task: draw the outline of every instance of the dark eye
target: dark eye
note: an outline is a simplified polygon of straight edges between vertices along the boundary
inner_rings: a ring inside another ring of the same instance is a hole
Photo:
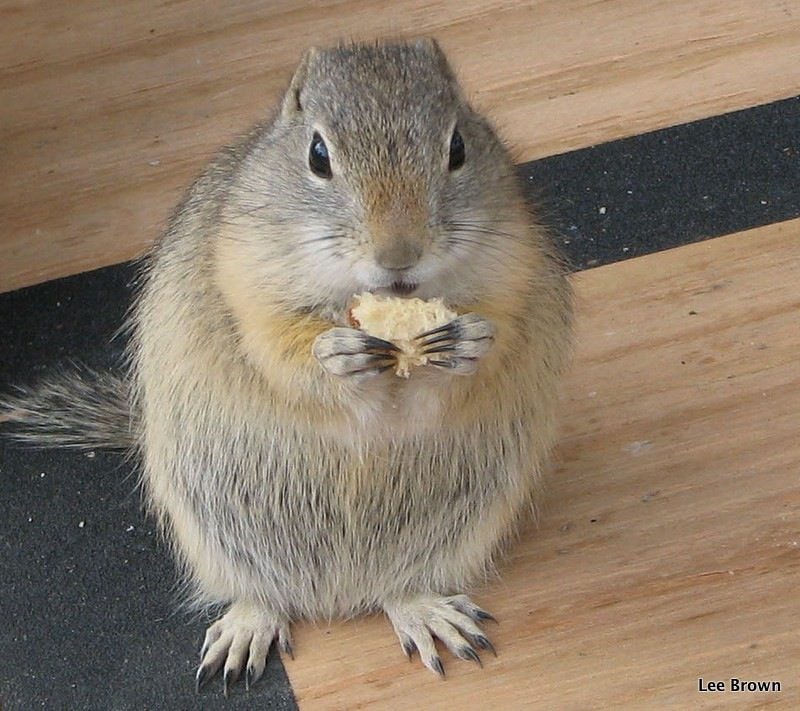
[[[328,179],[332,178],[332,171],[330,163],[329,153],[326,145],[320,134],[315,132],[313,136],[309,151],[309,167],[314,174],[321,178]]]
[[[459,169],[464,165],[465,159],[465,148],[464,141],[458,129],[455,129],[451,138],[450,144],[449,163],[449,170],[452,171]]]

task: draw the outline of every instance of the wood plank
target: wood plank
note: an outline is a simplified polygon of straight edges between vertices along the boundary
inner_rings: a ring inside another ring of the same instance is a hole
[[[184,186],[214,151],[263,114],[274,101],[304,47],[343,38],[406,33],[439,35],[476,104],[491,114],[521,161],[793,95],[800,86],[800,65],[795,61],[800,40],[800,0],[769,3],[667,0],[541,0],[525,3],[469,0],[434,4],[419,0],[317,3],[282,0],[265,5],[255,0],[204,4],[134,0],[122,6],[96,0],[14,2],[0,4],[0,139],[5,167],[0,176],[0,291],[125,260],[141,253],[157,234]]]
[[[488,630],[500,656],[483,655],[485,669],[449,658],[446,682],[404,659],[388,621],[378,617],[327,626],[300,626],[295,635],[296,660],[285,663],[302,709],[396,709],[509,708],[583,709],[652,708],[799,708],[797,594],[800,584],[800,457],[797,404],[800,400],[800,288],[800,219],[580,273],[575,278],[579,299],[579,343],[574,368],[565,386],[560,461],[538,530],[526,530],[502,567],[502,580],[490,584],[475,598],[501,621]],[[698,679],[727,681],[731,678],[781,682],[782,692],[770,694],[699,693]]]

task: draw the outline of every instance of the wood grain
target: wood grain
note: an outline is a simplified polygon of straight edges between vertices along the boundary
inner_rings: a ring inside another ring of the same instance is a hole
[[[404,658],[388,622],[380,617],[327,626],[302,626],[295,634],[296,659],[285,664],[302,709],[513,709],[800,708],[800,638],[797,633],[797,591],[800,587],[800,449],[798,445],[800,268],[800,219],[585,272],[575,278],[580,301],[578,353],[565,389],[560,459],[539,529],[526,531],[502,568],[502,579],[487,586],[475,599],[501,620],[488,630],[500,656],[484,655],[484,669],[448,657],[446,682]],[[731,679],[780,681],[781,693],[700,693],[697,681]]]
[[[214,151],[270,109],[304,47],[344,38],[369,38],[399,33],[438,35],[476,104],[493,117],[521,161],[793,95],[800,89],[800,0],[755,3],[744,0],[617,0],[600,3],[588,0],[426,2],[422,0],[301,2],[241,0],[223,3],[131,1],[123,5],[95,0],[15,2],[0,3],[0,147],[5,165],[0,173],[0,291],[125,260],[140,254],[157,235],[185,185]]]

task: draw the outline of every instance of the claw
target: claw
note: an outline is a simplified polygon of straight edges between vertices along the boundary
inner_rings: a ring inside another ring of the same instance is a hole
[[[427,347],[423,348],[423,352],[426,354],[433,353],[439,353],[452,352],[457,350],[457,346],[452,342],[447,345],[444,345],[433,348]]]
[[[474,637],[472,641],[479,649],[488,650],[497,658],[497,653],[494,647],[488,638],[482,635]]]
[[[265,669],[265,666],[260,664],[248,664],[245,675],[245,686],[248,691],[259,681]]]
[[[471,616],[474,616],[477,620],[482,621],[490,621],[499,624],[497,619],[493,615],[486,611],[480,608],[476,608],[473,612]]]
[[[196,675],[196,692],[199,693],[208,681],[213,675],[211,667],[201,665],[198,669]]]
[[[289,656],[294,661],[294,653],[292,645],[290,639],[281,638],[279,641],[279,648],[281,652]]]
[[[412,661],[412,657],[417,648],[412,640],[407,640],[402,643],[402,647],[405,654],[409,661]]]
[[[450,332],[455,330],[452,321],[451,322],[438,327],[432,329],[424,333],[419,335],[415,340],[426,339],[431,336],[444,333]]]
[[[214,642],[218,640],[220,635],[215,632],[212,626],[207,632],[204,638],[202,646],[200,652],[200,662],[204,659],[206,654],[213,644]]]
[[[428,359],[428,364],[444,368],[452,369],[457,367],[457,362],[454,360],[446,360],[432,359]]]
[[[416,344],[423,349],[427,350],[430,346],[447,341],[452,341],[456,339],[455,329],[449,326],[444,326],[419,336],[415,339],[418,343]]]
[[[400,352],[400,348],[394,344],[388,341],[372,336],[365,336],[365,344],[368,350],[383,351],[387,351],[391,353],[395,353]]]
[[[223,696],[227,699],[229,695],[229,688],[236,682],[237,676],[235,669],[228,669],[223,676]]]
[[[479,656],[472,647],[465,646],[460,649],[458,654],[459,658],[472,661],[478,664],[482,669],[483,665]]]
[[[431,661],[430,665],[433,671],[435,671],[440,677],[445,678],[445,672],[443,664],[441,659],[439,656],[435,656]]]

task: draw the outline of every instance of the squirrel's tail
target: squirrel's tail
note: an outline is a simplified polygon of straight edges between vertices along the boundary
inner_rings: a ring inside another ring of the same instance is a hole
[[[0,430],[19,442],[46,447],[55,446],[86,449],[101,448],[131,450],[136,442],[136,419],[133,412],[130,384],[120,376],[109,372],[96,372],[81,366],[76,366],[49,378],[32,388],[17,388],[17,393],[9,396],[0,396]]]

